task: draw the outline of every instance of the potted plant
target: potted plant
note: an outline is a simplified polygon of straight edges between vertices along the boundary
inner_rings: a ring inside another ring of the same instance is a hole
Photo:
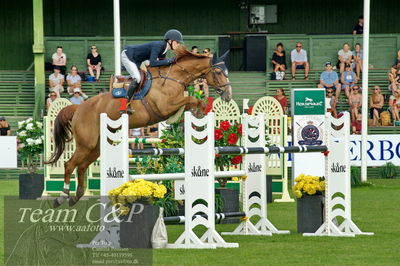
[[[18,146],[19,159],[27,166],[28,172],[27,174],[21,174],[19,177],[19,193],[20,199],[34,199],[41,197],[44,187],[44,178],[43,174],[36,174],[37,166],[40,162],[40,155],[43,150],[43,126],[41,122],[33,120],[31,117],[25,120],[18,122],[17,138],[19,143]]]
[[[386,162],[386,164],[380,167],[380,177],[383,178],[392,179],[396,178],[399,172],[399,167],[390,162]]]
[[[119,187],[108,192],[108,194],[111,204],[117,206],[118,208],[121,221],[120,226],[120,246],[123,248],[152,248],[151,237],[154,226],[159,216],[160,208],[155,205],[158,199],[162,199],[167,191],[166,187],[164,185],[151,182],[140,179],[127,182]]]
[[[242,125],[236,123],[232,125],[229,121],[222,121],[219,127],[215,128],[215,146],[236,146],[240,141],[242,133]],[[235,212],[239,211],[239,190],[227,187],[228,178],[220,178],[216,180],[218,180],[219,186],[216,190],[216,195],[220,194],[222,205],[222,212]],[[237,167],[242,161],[242,155],[222,155],[216,154],[215,163],[217,169],[221,171],[228,170],[231,166]],[[238,220],[233,219],[223,221],[223,223],[237,223]]]
[[[323,222],[323,207],[324,209],[323,199],[325,188],[325,182],[324,177],[313,176],[302,174],[295,178],[296,183],[292,188],[295,195],[297,199],[297,229],[299,233],[312,233],[316,232]]]

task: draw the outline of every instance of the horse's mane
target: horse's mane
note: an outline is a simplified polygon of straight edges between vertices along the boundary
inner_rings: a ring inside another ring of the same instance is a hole
[[[195,54],[190,51],[183,45],[179,45],[179,47],[175,50],[176,56],[176,60],[182,59],[182,58],[186,57],[203,58],[208,58],[208,56],[207,55],[199,54]]]

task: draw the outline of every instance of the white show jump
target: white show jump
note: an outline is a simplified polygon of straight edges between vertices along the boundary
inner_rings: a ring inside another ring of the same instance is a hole
[[[115,121],[108,118],[106,114],[101,114],[100,146],[101,150],[100,160],[101,174],[101,195],[106,196],[109,191],[132,179],[141,178],[148,180],[184,180],[185,192],[185,230],[175,243],[167,245],[171,248],[195,248],[238,247],[238,243],[227,243],[215,229],[215,211],[214,207],[215,195],[214,188],[215,178],[222,177],[244,176],[243,187],[243,212],[247,215],[233,232],[227,232],[222,234],[241,235],[268,235],[289,233],[289,231],[280,231],[267,219],[266,178],[266,165],[265,154],[283,153],[326,152],[325,163],[326,195],[325,200],[325,222],[316,233],[303,235],[330,236],[353,236],[357,234],[364,234],[351,220],[350,175],[350,170],[348,154],[348,136],[349,114],[337,120],[330,115],[326,117],[327,125],[336,125],[345,124],[340,129],[329,127],[325,128],[325,135],[327,146],[265,147],[265,128],[263,114],[256,117],[243,116],[243,147],[214,147],[214,129],[215,123],[214,114],[211,113],[199,120],[186,111],[185,116],[185,148],[131,150],[132,155],[185,155],[185,173],[141,175],[129,175],[128,144],[128,117],[125,113],[121,118]],[[214,160],[217,153],[222,154],[244,154],[244,170],[219,172],[215,171]],[[119,248],[118,227],[113,227],[109,230],[99,233],[92,242],[92,246],[101,241],[109,243],[113,247]],[[203,225],[208,229],[200,238],[192,230],[199,225]],[[249,219],[255,215],[261,218],[255,226]],[[339,225],[333,222],[339,215],[345,220]],[[107,128],[118,128],[122,129],[114,133]],[[332,209],[338,204],[342,205],[343,209]],[[338,192],[342,193],[344,197],[333,197]],[[341,171],[336,171],[334,165],[338,165]],[[201,127],[203,131],[196,131]]]

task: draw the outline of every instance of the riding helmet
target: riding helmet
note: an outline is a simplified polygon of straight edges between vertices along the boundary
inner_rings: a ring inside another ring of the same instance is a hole
[[[183,38],[181,32],[175,29],[171,29],[166,32],[164,36],[164,40],[174,40],[180,42],[178,43],[183,43]]]

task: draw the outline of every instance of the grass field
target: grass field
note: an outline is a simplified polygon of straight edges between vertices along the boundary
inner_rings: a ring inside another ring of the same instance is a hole
[[[291,231],[291,235],[275,235],[271,237],[237,236],[224,236],[225,240],[229,242],[238,242],[240,247],[236,249],[196,250],[154,250],[153,260],[155,265],[282,265],[319,265],[323,264],[338,265],[400,265],[400,179],[394,180],[370,179],[374,186],[356,188],[352,189],[352,212],[353,220],[363,231],[374,232],[375,236],[359,236],[352,238],[304,237],[296,233],[296,203],[274,203],[269,205],[268,213],[270,219],[278,229],[286,229]],[[18,195],[18,180],[0,180],[0,195]],[[183,226],[168,226],[169,240],[174,241],[183,230]],[[233,230],[236,225],[217,225],[217,231],[224,231]],[[1,199],[0,225],[3,229],[3,200]],[[3,261],[3,230],[0,230],[1,246],[1,261]]]

